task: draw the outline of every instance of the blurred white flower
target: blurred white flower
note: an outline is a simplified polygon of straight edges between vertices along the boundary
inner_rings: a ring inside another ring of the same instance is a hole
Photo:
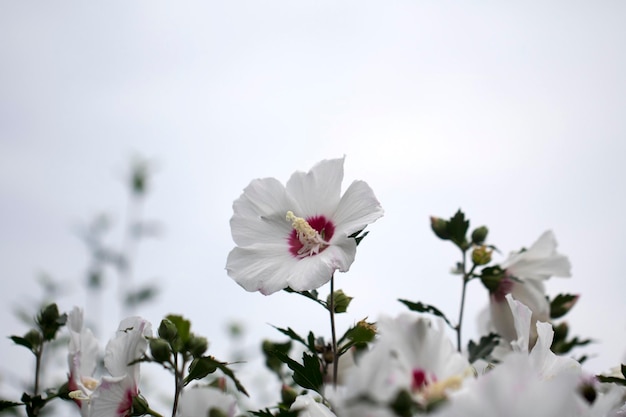
[[[531,247],[524,251],[511,254],[501,265],[506,275],[501,281],[497,290],[490,295],[490,315],[491,323],[499,335],[510,342],[517,338],[510,308],[505,298],[506,294],[511,294],[513,298],[523,303],[532,311],[530,345],[534,344],[537,336],[534,324],[538,321],[548,322],[550,318],[550,306],[546,298],[545,289],[543,282],[552,276],[563,277],[570,277],[570,263],[567,257],[556,252],[557,243],[552,231],[545,231]]]
[[[328,282],[335,271],[346,272],[354,261],[356,250],[356,242],[350,235],[363,229],[383,215],[383,211],[371,188],[364,181],[354,181],[342,196],[341,191],[344,159],[322,160],[307,173],[295,172],[284,187],[278,180],[271,178],[253,180],[233,205],[234,213],[230,221],[232,237],[237,246],[229,253],[226,268],[229,276],[248,291],[259,291],[266,295],[288,287],[298,291],[316,289]]]
[[[580,416],[580,411],[577,389],[578,377],[569,373],[562,373],[551,379],[542,379],[531,364],[531,360],[528,355],[518,352],[513,352],[500,364],[493,370],[466,384],[464,391],[450,398],[450,402],[442,406],[433,416],[440,417],[530,417]]]
[[[220,411],[223,416],[234,417],[237,411],[236,402],[236,398],[216,388],[210,387],[195,387],[193,388],[184,390],[181,397],[178,417],[188,417],[209,416],[210,411],[215,409]]]
[[[298,417],[335,417],[335,415],[330,409],[320,402],[316,400],[317,399],[307,393],[306,395],[299,395],[291,406],[289,411],[294,411],[299,410]]]
[[[146,351],[148,343],[146,338],[152,336],[151,326],[149,322],[139,317],[131,317],[122,320],[114,337],[108,343],[105,351],[104,364],[111,376],[104,376],[91,397],[90,417],[125,417],[130,415],[133,399],[139,395],[139,363],[132,363],[143,356]]]
[[[89,407],[88,400],[99,383],[94,377],[94,373],[96,368],[99,352],[99,346],[97,340],[91,330],[84,328],[83,321],[83,310],[75,306],[68,316],[67,325],[69,332],[69,351],[68,355],[69,375],[68,387],[80,409],[81,416],[87,416]]]
[[[425,406],[445,398],[450,393],[460,388],[464,380],[470,373],[470,365],[464,357],[456,351],[445,332],[441,320],[436,328],[429,319],[405,314],[393,319],[383,316],[377,323],[380,337],[374,344],[373,348],[363,355],[349,374],[343,397],[339,407],[350,412],[350,408],[357,407],[365,401],[384,414],[384,408],[395,400],[400,392],[406,392],[418,404]]]

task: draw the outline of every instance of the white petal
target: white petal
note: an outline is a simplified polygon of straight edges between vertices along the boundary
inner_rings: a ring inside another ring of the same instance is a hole
[[[104,360],[105,366],[112,376],[117,377],[128,375],[137,384],[139,377],[139,363],[128,365],[132,362],[142,357],[146,350],[148,343],[145,337],[150,337],[152,334],[150,323],[139,317],[131,317],[121,321],[115,336],[107,345]]]
[[[126,417],[132,406],[132,398],[138,394],[137,388],[132,383],[128,377],[121,377],[115,378],[107,377],[103,377],[101,384],[92,396],[90,407],[90,417]]]
[[[292,230],[291,224],[286,219],[286,211],[274,214],[255,218],[234,214],[230,221],[232,236],[237,245],[242,246],[248,246],[256,244],[277,244],[286,242]]]
[[[356,251],[356,244],[354,239],[345,238],[338,241],[339,245],[333,244],[317,255],[307,257],[299,260],[294,266],[288,281],[290,287],[295,290],[300,291],[311,290],[316,289],[328,282],[335,271],[346,272],[354,259]]]
[[[241,286],[248,291],[259,291],[266,295],[273,293],[287,287],[290,270],[299,261],[289,251],[286,243],[281,245],[272,245],[266,244],[252,245],[244,248],[238,247],[234,248],[228,255],[226,268],[228,275],[232,278]]]
[[[189,417],[208,416],[211,409],[216,409],[221,410],[223,414],[231,417],[235,415],[236,411],[236,398],[212,387],[195,387],[193,388],[184,390],[181,397],[180,404],[180,411],[178,417]]]
[[[507,260],[501,266],[505,269],[507,269],[510,274],[521,279],[532,279],[545,280],[552,276],[563,277],[569,277],[571,268],[569,260],[566,256],[556,253],[557,242],[552,231],[545,231],[539,238],[528,250],[518,253],[511,254]]]
[[[330,216],[334,211],[340,199],[341,189],[341,183],[343,179],[343,168],[344,158],[339,159],[324,160],[315,165],[308,173],[299,172],[295,172],[287,182],[286,187],[288,195],[298,202],[302,213],[294,211],[297,216],[306,218],[311,216],[320,215]]]
[[[354,181],[346,191],[342,197],[332,218],[336,225],[336,233],[340,233],[348,235],[361,230],[371,223],[382,217],[384,212],[380,204],[368,184],[362,181]]]
[[[330,411],[327,407],[314,399],[310,394],[298,396],[290,408],[290,411],[299,410],[298,417],[335,417],[335,414]]]
[[[529,338],[532,312],[528,307],[519,301],[513,299],[512,294],[507,294],[505,297],[512,313],[513,320],[517,338],[516,340],[511,341],[511,345],[515,351],[526,353],[528,353],[529,345]]]
[[[579,375],[581,370],[580,363],[571,358],[556,355],[550,349],[553,339],[554,332],[550,323],[538,322],[536,323],[538,339],[529,356],[532,363],[542,379],[550,379],[564,372],[570,372]]]

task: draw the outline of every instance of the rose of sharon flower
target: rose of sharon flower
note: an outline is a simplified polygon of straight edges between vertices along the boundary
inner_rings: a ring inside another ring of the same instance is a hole
[[[89,406],[88,400],[100,381],[93,378],[98,359],[99,349],[97,340],[91,331],[83,327],[83,312],[79,307],[74,307],[74,309],[69,313],[67,323],[70,338],[69,345],[68,361],[70,369],[68,387],[81,411],[81,415],[84,417],[88,416]]]
[[[553,231],[545,231],[531,247],[524,251],[511,254],[501,265],[506,274],[496,291],[490,295],[490,310],[491,322],[498,333],[509,342],[517,338],[510,308],[505,298],[506,294],[511,294],[513,298],[523,303],[532,311],[532,319],[530,343],[534,345],[537,335],[534,324],[538,321],[549,322],[550,307],[546,298],[544,282],[552,276],[563,277],[569,277],[571,267],[568,258],[556,251],[557,244]]]
[[[371,415],[386,415],[390,406],[402,391],[407,393],[414,402],[424,407],[448,397],[453,392],[461,388],[466,377],[470,375],[470,364],[453,346],[442,327],[442,322],[437,320],[438,327],[426,318],[405,314],[393,319],[386,317],[381,317],[377,324],[380,336],[369,351],[363,354],[349,374],[345,391],[337,403],[338,415],[347,416],[363,415],[363,403],[377,411]]]
[[[370,187],[364,181],[354,181],[342,196],[341,191],[344,158],[320,161],[307,173],[295,172],[284,186],[275,178],[254,179],[233,204],[233,215],[230,221],[232,236],[237,246],[229,254],[226,267],[229,276],[248,291],[258,291],[267,295],[288,287],[298,291],[311,290],[318,288],[329,281],[335,271],[346,272],[354,261],[356,250],[356,242],[350,235],[363,229],[383,215],[383,210]]]
[[[96,389],[93,393],[91,399],[90,417],[126,417],[130,415],[134,398],[139,395],[139,363],[132,363],[142,357],[146,351],[148,343],[146,338],[152,335],[150,323],[139,317],[129,317],[121,322],[114,338],[109,341],[105,350],[104,364],[111,376],[104,376]]]

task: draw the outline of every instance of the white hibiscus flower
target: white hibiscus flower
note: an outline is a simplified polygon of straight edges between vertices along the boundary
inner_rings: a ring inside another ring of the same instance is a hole
[[[344,159],[322,160],[307,173],[295,172],[284,187],[278,180],[271,178],[253,180],[233,205],[234,213],[230,221],[232,236],[237,246],[229,254],[226,267],[229,276],[248,291],[258,291],[267,295],[288,287],[298,291],[311,290],[318,288],[330,280],[335,271],[346,272],[354,261],[356,250],[356,242],[350,235],[363,229],[383,215],[383,210],[370,187],[364,181],[354,181],[342,196],[341,191]]]

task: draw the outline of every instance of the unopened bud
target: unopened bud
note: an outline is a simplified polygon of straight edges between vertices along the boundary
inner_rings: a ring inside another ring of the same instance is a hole
[[[155,361],[159,363],[167,362],[170,358],[171,354],[171,348],[168,342],[162,339],[156,338],[152,338],[149,343],[151,354]]]
[[[136,395],[138,396],[133,397],[130,415],[133,416],[143,416],[147,414],[151,414],[151,410],[148,404],[147,400],[140,395]]]
[[[436,236],[443,240],[449,240],[450,236],[447,229],[448,222],[445,220],[437,217],[431,216],[430,219],[431,223],[431,227]]]
[[[288,408],[292,405],[298,395],[298,393],[292,388],[288,386],[283,384],[281,391],[281,400],[283,404],[284,405]]]
[[[30,329],[24,336],[24,339],[34,348],[39,347],[42,342],[42,336],[40,332],[34,329]]]
[[[479,266],[488,264],[491,260],[493,251],[484,246],[478,246],[473,250],[472,255],[472,261],[475,265]]]
[[[191,354],[195,358],[202,356],[206,352],[208,348],[208,340],[204,337],[192,335],[188,343],[189,348],[188,349]]]
[[[159,337],[170,342],[174,341],[178,335],[178,332],[176,326],[173,322],[168,319],[163,319],[160,324],[158,330]]]
[[[476,245],[482,245],[486,239],[488,233],[488,229],[486,226],[482,226],[477,228],[473,231],[471,235],[472,243]]]

